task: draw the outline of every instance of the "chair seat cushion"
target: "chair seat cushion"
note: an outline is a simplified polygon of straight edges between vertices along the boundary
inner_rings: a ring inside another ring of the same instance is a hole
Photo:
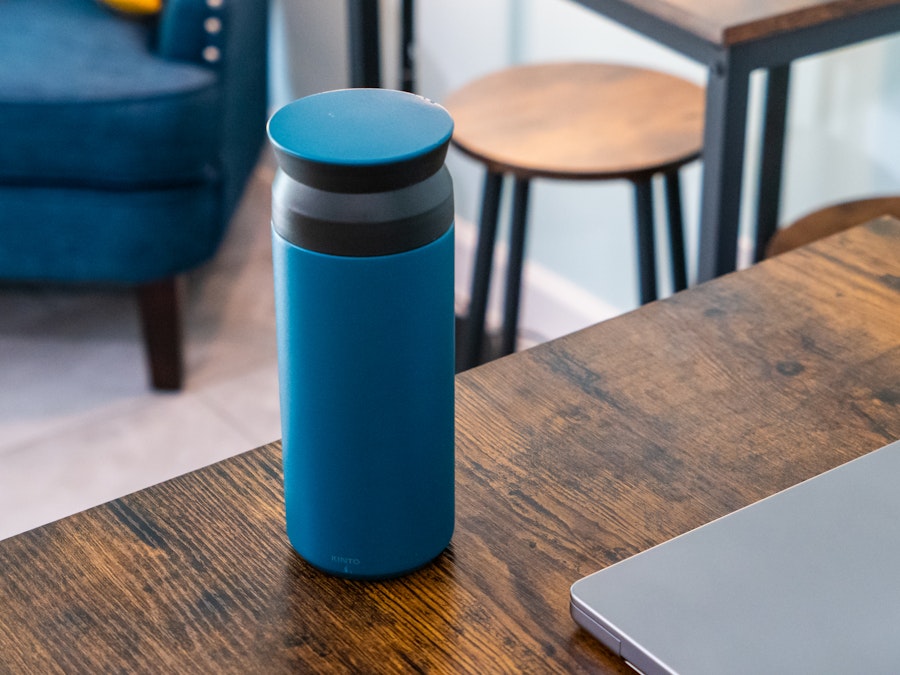
[[[218,170],[216,153],[221,107],[217,71],[199,65],[167,61],[150,50],[152,23],[117,16],[92,0],[3,0],[0,32],[0,184],[125,189],[166,187],[206,182]]]

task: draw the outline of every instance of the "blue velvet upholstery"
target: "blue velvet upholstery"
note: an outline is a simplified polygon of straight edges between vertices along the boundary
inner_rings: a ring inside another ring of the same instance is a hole
[[[266,121],[266,54],[267,0],[166,0],[162,14],[150,20],[124,17],[91,0],[1,0],[0,5],[0,280],[122,283],[139,285],[173,277],[204,262],[214,254],[261,147]]]
[[[0,7],[0,279],[141,282],[167,277],[194,267],[212,256],[260,147],[265,125],[265,0],[223,0],[220,7],[211,7],[203,0],[168,0],[158,23],[124,18],[89,0],[5,0]],[[204,49],[216,46],[220,59],[211,63],[204,59]],[[221,29],[210,34],[204,21],[215,17]]]

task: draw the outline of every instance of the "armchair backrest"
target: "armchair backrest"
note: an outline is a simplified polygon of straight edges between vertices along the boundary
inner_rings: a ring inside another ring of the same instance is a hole
[[[267,116],[267,56],[268,0],[166,0],[158,27],[157,52],[168,58],[202,63],[218,68],[223,80],[224,114],[222,130],[226,145],[222,159],[225,179],[225,207],[223,216],[227,218],[236,204],[247,175],[256,163],[264,136]]]

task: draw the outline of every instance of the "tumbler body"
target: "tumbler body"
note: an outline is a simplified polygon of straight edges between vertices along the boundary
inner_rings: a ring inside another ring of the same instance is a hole
[[[436,557],[448,544],[454,527],[454,317],[452,183],[442,160],[423,172],[415,169],[415,152],[403,154],[408,167],[391,179],[388,162],[351,162],[352,191],[341,191],[341,156],[324,181],[296,166],[297,156],[280,142],[271,122],[270,132],[281,167],[274,182],[272,232],[287,533],[293,547],[308,563],[328,572],[353,578],[385,578],[414,570]],[[371,111],[380,96],[396,97],[399,93],[378,90],[338,91],[336,106],[353,104],[358,93]],[[413,101],[391,99],[391,104],[435,106],[415,97]],[[380,147],[374,154],[392,161],[397,158]],[[364,175],[368,168],[379,169],[370,182]],[[441,144],[448,130],[438,125]],[[362,116],[353,125],[370,123]],[[402,117],[390,123],[403,126]]]

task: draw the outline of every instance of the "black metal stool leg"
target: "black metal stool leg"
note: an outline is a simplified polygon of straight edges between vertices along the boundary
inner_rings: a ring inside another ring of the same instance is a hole
[[[502,184],[502,174],[487,172],[484,183],[477,247],[475,256],[472,289],[460,363],[463,370],[480,364],[485,332],[485,320],[488,298]]]
[[[352,87],[381,87],[380,47],[381,39],[379,24],[379,2],[355,0],[348,3],[348,20],[350,55],[350,79]]]
[[[415,22],[414,18],[415,8],[414,0],[403,0],[401,13],[402,17],[401,26],[401,87],[403,91],[414,92],[416,87],[415,74],[414,47],[414,28]]]
[[[501,349],[503,355],[515,352],[518,324],[525,245],[528,200],[530,180],[526,178],[517,178],[515,182],[512,210],[509,253],[507,271],[506,295],[504,306],[504,318]]]
[[[682,209],[679,170],[675,168],[672,172],[665,174],[665,186],[667,205],[667,212],[669,232],[671,261],[673,280],[673,288],[676,293],[687,288],[686,264],[684,238],[683,215]]]
[[[638,253],[638,263],[640,278],[640,301],[642,305],[657,299],[654,226],[653,217],[653,203],[651,177],[634,181]]]

